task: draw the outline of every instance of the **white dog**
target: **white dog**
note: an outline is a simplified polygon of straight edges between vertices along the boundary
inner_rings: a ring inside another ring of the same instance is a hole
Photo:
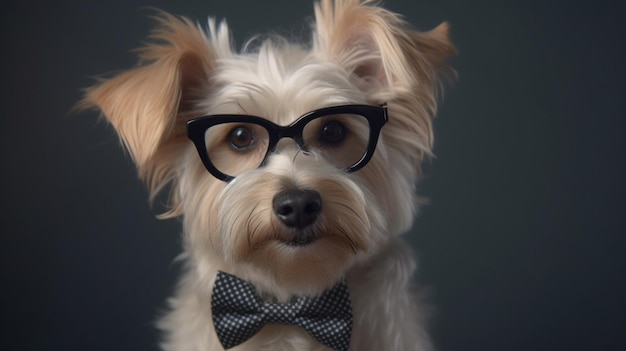
[[[454,52],[445,23],[429,32],[414,31],[400,17],[365,0],[323,0],[316,4],[312,43],[294,43],[276,36],[250,42],[242,53],[233,52],[227,24],[210,21],[206,31],[188,20],[161,13],[150,43],[141,49],[139,65],[89,88],[80,106],[99,108],[118,133],[153,195],[171,183],[171,209],[163,218],[183,216],[186,270],[171,304],[171,310],[158,324],[165,333],[162,349],[175,351],[244,350],[431,350],[431,343],[424,325],[425,312],[410,283],[417,264],[401,235],[411,227],[417,207],[415,187],[423,158],[431,154],[433,139],[432,125],[442,73],[450,72],[444,60]]]

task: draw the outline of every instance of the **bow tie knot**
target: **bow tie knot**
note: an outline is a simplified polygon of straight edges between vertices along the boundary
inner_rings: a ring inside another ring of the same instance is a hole
[[[261,300],[257,295],[252,285],[232,275],[220,271],[217,276],[211,301],[214,326],[219,339],[225,349],[231,348],[247,340],[257,333],[266,324],[282,324],[295,325],[303,328],[313,337],[323,344],[338,351],[347,351],[350,340],[352,324],[352,314],[348,290],[346,285],[343,281],[315,298],[301,297],[296,297],[289,303],[274,303]]]

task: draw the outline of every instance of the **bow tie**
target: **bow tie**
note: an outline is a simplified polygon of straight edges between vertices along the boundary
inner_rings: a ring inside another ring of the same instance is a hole
[[[316,297],[295,297],[288,303],[273,303],[261,300],[256,294],[254,288],[251,284],[232,275],[219,271],[214,286],[211,300],[212,314],[215,330],[222,345],[226,349],[239,345],[253,336],[266,324],[286,324],[300,326],[321,343],[337,351],[347,351],[349,346],[352,327],[352,312],[347,285],[343,281]]]

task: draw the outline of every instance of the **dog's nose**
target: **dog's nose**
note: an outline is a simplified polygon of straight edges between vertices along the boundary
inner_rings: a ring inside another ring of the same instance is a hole
[[[291,189],[277,193],[273,199],[273,209],[278,218],[287,226],[301,229],[314,223],[321,212],[322,206],[321,195],[316,190],[295,189]]]

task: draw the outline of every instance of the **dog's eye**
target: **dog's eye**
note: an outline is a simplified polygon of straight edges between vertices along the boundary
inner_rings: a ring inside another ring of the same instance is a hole
[[[340,142],[344,140],[346,136],[346,128],[340,121],[332,120],[325,123],[322,127],[320,133],[320,138],[322,142],[331,144],[335,144]]]
[[[254,144],[254,140],[253,133],[248,127],[244,126],[240,126],[233,128],[230,132],[228,137],[228,141],[230,145],[234,150],[239,151],[243,151],[249,148]]]

